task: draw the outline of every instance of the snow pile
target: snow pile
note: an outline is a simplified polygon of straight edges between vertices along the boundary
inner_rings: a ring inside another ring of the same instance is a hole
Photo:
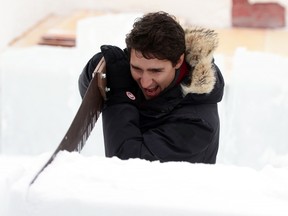
[[[288,167],[276,169],[268,166],[260,171],[249,168],[221,165],[214,166],[210,165],[171,162],[169,163],[150,162],[137,159],[122,161],[116,158],[109,159],[95,156],[83,156],[76,153],[61,152],[54,162],[44,171],[30,188],[27,186],[40,162],[44,162],[47,155],[43,155],[28,159],[13,158],[9,161],[18,161],[21,168],[14,166],[14,176],[18,174],[19,180],[14,179],[14,184],[9,194],[11,201],[6,210],[9,215],[37,216],[64,215],[75,216],[80,214],[87,215],[158,215],[249,215],[287,215],[288,211],[287,202],[288,198],[287,175]]]

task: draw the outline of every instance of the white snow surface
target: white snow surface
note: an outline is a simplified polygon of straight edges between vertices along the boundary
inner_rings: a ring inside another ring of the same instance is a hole
[[[287,180],[288,182],[287,168],[275,169],[269,165],[260,171],[249,168],[239,167],[231,165],[213,165],[193,164],[181,162],[171,162],[167,163],[149,162],[136,159],[122,161],[116,158],[107,158],[96,156],[85,156],[75,153],[61,152],[52,164],[43,172],[32,186],[28,187],[29,182],[41,164],[46,161],[49,154],[44,154],[34,157],[1,157],[0,171],[5,174],[2,185],[4,192],[4,196],[1,200],[4,215],[46,215],[105,215],[215,215],[287,215],[288,211],[287,203],[288,195]],[[3,163],[9,163],[9,171]]]
[[[124,14],[117,17],[107,16],[105,21],[107,25],[115,25],[115,33],[107,35],[91,33],[91,28],[97,30],[97,20],[91,19],[79,23],[80,45],[75,48],[68,48],[37,46],[26,48],[10,48],[0,54],[0,92],[1,96],[0,107],[1,120],[0,165],[0,216],[6,216],[67,215],[71,216],[88,215],[134,215],[197,215],[201,216],[214,215],[288,215],[288,140],[287,136],[288,120],[287,110],[288,102],[287,72],[288,58],[270,53],[248,51],[244,48],[238,49],[233,56],[233,65],[230,72],[223,71],[226,82],[225,96],[219,106],[221,121],[221,137],[217,165],[194,164],[182,162],[159,163],[135,159],[123,161],[116,158],[105,158],[104,154],[101,117],[97,123],[88,141],[81,154],[75,153],[61,152],[30,188],[29,183],[42,166],[49,158],[65,134],[81,102],[77,84],[78,77],[84,65],[94,52],[99,51],[99,46],[104,43],[111,44],[124,39],[126,29],[117,33],[117,28],[128,27],[139,14]],[[223,55],[217,53],[214,58],[221,69],[225,68]]]

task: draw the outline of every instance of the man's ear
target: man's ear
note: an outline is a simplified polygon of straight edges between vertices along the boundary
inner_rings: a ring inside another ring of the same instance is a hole
[[[176,65],[175,68],[178,69],[180,68],[184,60],[184,53],[180,56],[179,60],[178,60]]]

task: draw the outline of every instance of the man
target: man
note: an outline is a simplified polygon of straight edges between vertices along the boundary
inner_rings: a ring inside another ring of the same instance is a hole
[[[217,38],[214,31],[198,28],[184,30],[174,17],[164,12],[147,13],[135,22],[131,31],[126,37],[126,43],[127,47],[124,51],[115,46],[107,45],[101,46],[101,52],[93,56],[88,62],[79,78],[79,90],[83,98],[92,77],[92,73],[103,55],[106,62],[107,85],[110,90],[107,94],[108,99],[105,103],[102,113],[105,153],[107,157],[117,156],[122,159],[140,158],[152,161],[157,160],[162,162],[171,161],[186,161],[194,163],[215,163],[219,144],[219,119],[217,107],[217,103],[221,101],[223,95],[224,81],[218,68],[214,63],[213,52],[217,46]]]

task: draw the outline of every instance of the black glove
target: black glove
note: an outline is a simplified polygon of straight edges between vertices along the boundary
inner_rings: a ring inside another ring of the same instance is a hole
[[[131,76],[130,67],[129,61],[123,50],[118,47],[109,45],[104,45],[102,46],[101,47],[101,51],[105,59],[106,63],[106,65],[107,87],[111,89],[111,91],[115,91],[115,90],[119,91],[121,89],[125,90],[130,88],[134,86],[135,82]]]
[[[134,94],[135,88],[137,84],[136,83],[131,76],[129,60],[123,50],[118,47],[109,45],[101,45],[101,51],[103,55],[106,62],[106,69],[107,87],[111,90],[107,92],[108,104],[112,104],[124,102],[133,102],[136,100],[132,100],[128,95],[127,97],[127,92]]]

